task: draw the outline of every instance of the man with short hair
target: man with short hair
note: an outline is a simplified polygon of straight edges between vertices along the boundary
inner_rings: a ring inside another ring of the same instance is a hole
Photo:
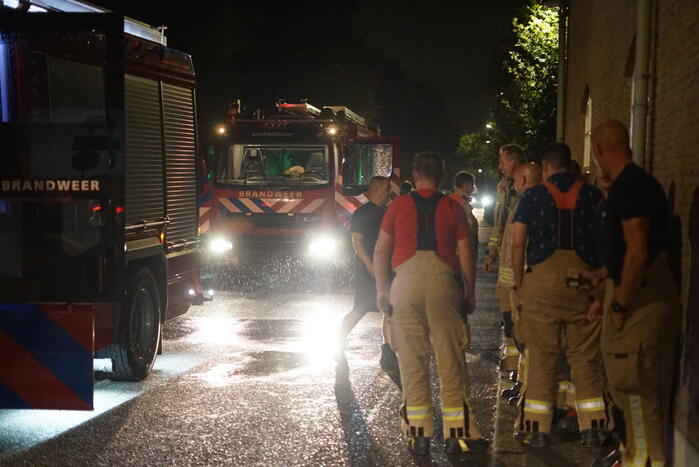
[[[478,221],[473,213],[473,208],[471,204],[471,196],[476,188],[474,175],[469,172],[465,171],[460,171],[455,175],[453,185],[453,193],[449,196],[462,206],[465,212],[469,226],[472,242],[475,262],[477,258],[479,245],[478,240]]]
[[[592,132],[592,152],[602,176],[612,181],[606,205],[608,246],[606,266],[587,276],[597,283],[606,278],[606,296],[609,302],[604,305],[602,337],[602,349],[609,388],[615,405],[623,412],[623,448],[599,462],[599,466],[624,465],[664,465],[667,446],[667,430],[671,428],[671,394],[678,336],[681,321],[679,295],[668,261],[668,251],[671,239],[667,202],[663,188],[655,178],[633,163],[626,127],[617,120],[607,120]]]
[[[505,345],[504,358],[512,360],[506,362],[506,368],[517,369],[517,380],[513,387],[502,391],[501,396],[515,402],[518,397],[526,376],[524,372],[524,361],[521,357],[520,350],[524,342],[523,333],[516,328],[519,321],[519,304],[515,303],[510,299],[504,310],[511,313],[511,319],[506,321],[504,330],[505,338]],[[514,278],[512,268],[512,220],[517,208],[516,203],[509,213],[503,236],[498,279],[498,285],[506,287],[511,290],[514,285]],[[542,174],[541,167],[537,164],[532,162],[518,166],[515,170],[513,178],[513,185],[519,198],[526,190],[542,183]]]
[[[572,376],[576,391],[578,418],[583,446],[596,447],[603,443],[608,423],[600,369],[601,359],[599,347],[600,322],[587,320],[587,310],[591,303],[588,294],[568,285],[566,278],[575,277],[584,271],[591,271],[598,265],[593,228],[597,205],[602,196],[599,190],[578,180],[569,171],[571,157],[570,150],[564,143],[552,143],[543,150],[542,161],[544,183],[527,190],[520,200],[513,221],[512,263],[515,283],[514,290],[521,298],[522,308],[518,328],[522,329],[526,341],[525,354],[527,372],[518,424],[518,435],[525,444],[534,447],[547,447],[554,412],[555,380],[561,351],[565,352],[572,371]],[[527,268],[525,272],[525,244]]]
[[[499,168],[503,175],[502,179],[498,186],[495,221],[489,236],[487,248],[487,256],[484,263],[484,269],[488,274],[492,271],[494,262],[499,258],[501,259],[495,291],[502,316],[503,342],[503,354],[500,365],[500,371],[509,373],[511,381],[516,381],[519,355],[512,338],[512,315],[510,303],[510,288],[513,282],[511,267],[502,264],[502,257],[501,252],[505,227],[512,211],[518,200],[518,196],[513,184],[514,172],[527,161],[522,147],[513,143],[500,147]],[[508,257],[505,262],[510,262]]]
[[[343,319],[340,330],[340,338],[343,344],[343,351],[345,342],[350,333],[367,312],[377,312],[376,293],[373,262],[374,249],[378,236],[382,219],[386,211],[385,207],[389,199],[390,193],[390,183],[387,177],[376,176],[371,179],[366,195],[368,202],[357,208],[352,217],[351,224],[351,234],[352,244],[355,254],[353,282],[354,288],[354,307]],[[388,319],[384,316],[382,327],[381,367],[388,372],[397,368],[396,356],[389,344],[388,337]],[[343,359],[343,354],[338,356]]]
[[[433,434],[431,383],[429,361],[434,350],[440,382],[444,436],[447,452],[458,453],[469,450],[466,440],[480,437],[468,399],[469,391],[464,349],[468,343],[468,329],[466,316],[475,309],[475,265],[465,213],[458,203],[436,191],[444,172],[442,159],[435,153],[418,153],[413,160],[413,176],[417,190],[393,200],[384,218],[374,254],[378,307],[386,313],[391,313],[391,329],[400,367],[403,396],[403,405],[400,412],[402,429],[413,452],[418,455],[429,455],[430,438]],[[389,298],[389,279],[391,266],[396,275],[391,285]]]

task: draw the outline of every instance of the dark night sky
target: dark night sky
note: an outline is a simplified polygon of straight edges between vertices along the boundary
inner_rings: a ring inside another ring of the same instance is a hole
[[[250,111],[257,107],[270,108],[279,97],[291,101],[306,97],[316,105],[345,105],[381,124],[385,134],[400,135],[406,152],[430,149],[450,155],[454,152],[460,132],[481,128],[487,117],[487,106],[499,66],[510,43],[511,21],[527,0],[499,0],[492,2],[477,0],[443,1],[403,0],[348,0],[340,2],[301,0],[290,2],[263,2],[247,0],[208,2],[176,2],[169,0],[127,0],[123,1],[96,0],[110,9],[121,4],[126,15],[153,25],[167,24],[168,45],[192,54],[198,76],[200,131],[205,144],[209,129],[224,117],[225,103],[239,97]]]

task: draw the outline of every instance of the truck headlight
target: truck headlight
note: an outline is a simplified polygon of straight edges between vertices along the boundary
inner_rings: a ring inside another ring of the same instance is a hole
[[[481,202],[482,207],[485,208],[489,207],[493,205],[494,201],[493,197],[490,195],[483,195],[480,200]]]
[[[232,242],[224,238],[218,237],[211,240],[209,244],[209,251],[215,254],[221,254],[226,252],[232,250],[233,246]]]
[[[323,236],[312,239],[308,247],[308,253],[313,257],[317,259],[326,259],[333,258],[335,255],[338,247],[336,239],[330,236]]]

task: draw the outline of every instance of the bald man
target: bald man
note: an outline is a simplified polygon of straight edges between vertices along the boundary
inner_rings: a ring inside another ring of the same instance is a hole
[[[347,337],[357,324],[367,312],[378,312],[374,274],[373,259],[374,250],[390,193],[390,184],[388,178],[377,176],[371,179],[366,195],[368,202],[358,208],[352,216],[351,227],[352,246],[355,252],[354,281],[354,308],[344,317],[340,330],[340,338],[343,344],[342,351]],[[390,372],[398,372],[398,366],[396,356],[388,343],[388,320],[384,314],[382,325],[382,343],[380,365],[393,378],[398,378]],[[337,357],[344,364],[344,353],[340,353]]]
[[[514,285],[514,279],[512,267],[512,220],[517,208],[517,202],[509,211],[507,221],[503,232],[502,249],[497,283],[497,287],[508,290],[508,300],[501,301],[501,308],[503,316],[504,349],[501,362],[501,368],[505,371],[516,371],[515,385],[511,388],[503,390],[501,396],[508,399],[518,398],[522,384],[521,380],[523,376],[520,361],[520,353],[515,343],[514,328],[519,316],[518,310],[512,307],[512,301],[509,296],[509,292]],[[515,167],[513,174],[513,186],[517,194],[517,200],[527,189],[542,183],[542,174],[541,167],[534,163],[526,163]]]
[[[607,223],[608,250],[606,256],[606,266],[586,275],[596,283],[606,279],[606,289],[601,343],[608,383],[615,405],[623,412],[622,449],[601,460],[597,465],[611,465],[621,457],[624,466],[664,466],[667,438],[671,405],[670,400],[680,321],[680,305],[678,291],[669,265],[667,252],[670,244],[670,228],[665,192],[657,180],[633,162],[626,127],[618,120],[608,120],[597,127],[592,134],[593,155],[602,175],[612,181],[607,202]]]

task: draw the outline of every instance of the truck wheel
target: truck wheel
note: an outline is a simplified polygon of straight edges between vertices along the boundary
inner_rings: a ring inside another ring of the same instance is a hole
[[[159,344],[161,332],[161,307],[156,280],[148,268],[139,268],[129,280],[129,285],[117,336],[117,342],[105,349],[105,356],[112,359],[112,370],[111,379],[126,381],[140,381],[148,375],[154,364]]]

